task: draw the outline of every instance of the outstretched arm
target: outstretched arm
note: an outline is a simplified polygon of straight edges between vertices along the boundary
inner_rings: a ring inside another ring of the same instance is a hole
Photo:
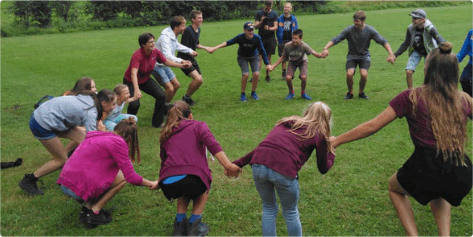
[[[232,177],[238,177],[239,173],[243,172],[242,171],[242,169],[236,165],[232,163],[231,163],[223,151],[221,151],[215,154],[216,159],[220,162],[219,163],[225,168],[225,175]]]
[[[331,145],[335,148],[340,145],[353,141],[365,138],[375,133],[388,124],[394,120],[397,116],[393,108],[389,106],[381,113],[373,119],[360,125],[345,133],[333,139]]]
[[[216,46],[212,47],[211,48],[207,50],[207,52],[212,53],[216,51],[216,50],[227,46],[227,42],[224,42]]]
[[[389,54],[388,59],[387,57],[387,62],[389,62],[393,64],[394,64],[396,57],[393,52],[391,48],[389,43],[387,41],[384,45],[384,47]]]
[[[334,45],[335,44],[331,41],[329,41],[323,49],[324,50],[320,53],[324,56],[322,57],[325,57],[329,55],[329,53],[328,49]]]

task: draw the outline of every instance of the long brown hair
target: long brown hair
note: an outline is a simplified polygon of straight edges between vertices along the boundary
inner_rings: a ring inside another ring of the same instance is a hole
[[[135,120],[134,120],[132,116],[128,118],[121,121],[116,125],[114,129],[114,133],[124,138],[129,148],[129,156],[132,161],[135,161],[135,152],[136,154],[137,162],[140,163],[140,153],[139,146],[138,133],[137,129],[138,127]]]
[[[472,98],[465,93],[458,90],[458,83],[459,69],[457,56],[451,54],[452,48],[452,44],[448,42],[442,42],[439,47],[431,51],[427,57],[426,61],[424,82],[422,86],[413,90],[409,97],[413,104],[413,110],[416,108],[419,96],[426,104],[431,121],[431,125],[434,136],[436,140],[437,154],[443,153],[445,161],[449,160],[454,161],[457,166],[459,162],[465,166],[464,153],[464,147],[468,139],[464,113],[464,103],[466,102],[471,109],[472,105]]]
[[[190,107],[186,102],[182,101],[176,101],[169,110],[167,114],[167,120],[164,127],[161,131],[160,137],[160,141],[161,145],[163,143],[171,136],[173,128],[177,127],[182,119],[188,119],[191,112]]]
[[[316,102],[309,105],[304,113],[303,117],[297,116],[296,115],[280,119],[276,124],[277,125],[288,122],[292,122],[291,128],[290,132],[297,135],[301,137],[302,140],[309,139],[313,137],[318,134],[322,135],[326,141],[327,145],[327,150],[334,154],[335,152],[331,145],[330,141],[331,125],[332,118],[331,117],[331,110],[325,103],[321,102]],[[297,130],[306,126],[305,132],[301,134],[294,132]]]
[[[89,77],[83,77],[76,81],[76,82],[73,88],[72,89],[67,91],[62,94],[63,96],[70,95],[77,95],[84,91],[91,91],[92,89],[92,83],[93,79]]]

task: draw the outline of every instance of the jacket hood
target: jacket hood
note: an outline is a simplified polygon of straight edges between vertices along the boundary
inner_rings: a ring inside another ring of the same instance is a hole
[[[181,120],[178,126],[174,128],[173,129],[172,133],[174,134],[178,133],[183,130],[190,126],[192,126],[197,122],[199,121],[193,120],[184,119],[182,120]]]
[[[171,27],[168,27],[164,29],[161,33],[161,35],[167,36],[168,37],[172,39],[173,40],[177,40],[175,33],[172,31]]]
[[[76,96],[77,99],[87,105],[92,107],[95,106],[95,103],[92,97],[88,95],[84,95],[80,94]]]

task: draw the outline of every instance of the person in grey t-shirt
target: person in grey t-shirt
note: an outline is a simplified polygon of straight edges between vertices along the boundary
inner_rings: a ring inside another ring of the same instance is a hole
[[[346,75],[347,81],[348,92],[343,99],[353,99],[353,77],[358,64],[360,68],[359,98],[366,99],[370,99],[363,91],[366,84],[369,69],[371,62],[369,50],[371,38],[377,43],[384,46],[390,57],[394,54],[393,53],[389,44],[386,39],[381,36],[372,26],[365,25],[366,15],[363,11],[358,11],[353,15],[354,25],[348,26],[338,35],[329,41],[323,49],[322,53],[324,57],[329,55],[328,48],[339,43],[345,39],[348,41],[348,50],[346,67],[347,73]]]
[[[275,63],[276,64],[270,66],[270,71],[274,70],[281,62],[289,61],[288,66],[287,73],[285,78],[289,91],[288,95],[286,97],[287,101],[295,97],[292,81],[295,70],[299,68],[300,72],[301,86],[301,97],[304,99],[309,100],[313,99],[306,93],[307,74],[308,64],[308,59],[307,55],[313,55],[318,58],[323,58],[322,54],[317,52],[304,42],[302,41],[303,33],[302,29],[297,29],[292,32],[292,41],[285,44],[282,55]]]

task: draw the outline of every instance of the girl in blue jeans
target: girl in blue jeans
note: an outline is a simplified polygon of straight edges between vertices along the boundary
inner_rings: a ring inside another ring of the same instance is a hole
[[[283,216],[286,222],[288,234],[290,236],[302,236],[302,230],[298,208],[299,191],[298,178],[298,172],[309,158],[314,150],[316,150],[318,170],[324,175],[330,169],[333,164],[335,156],[333,148],[331,147],[330,140],[331,109],[325,104],[321,102],[315,102],[308,107],[303,117],[297,116],[286,117],[278,121],[276,125],[265,139],[252,151],[245,156],[233,162],[235,164],[241,167],[251,163],[253,173],[253,177],[256,188],[262,200],[263,205],[262,224],[262,236],[276,236],[276,218],[278,211],[278,206],[276,196],[277,193],[281,202]]]

